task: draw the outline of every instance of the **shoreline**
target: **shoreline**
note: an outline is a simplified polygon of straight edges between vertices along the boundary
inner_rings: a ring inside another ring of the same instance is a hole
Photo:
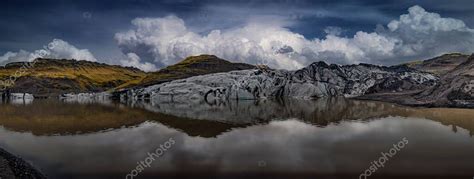
[[[1,148],[0,149],[0,178],[4,179],[17,178],[23,178],[42,179],[46,179],[47,177],[32,165],[27,162],[19,157],[12,154],[8,152]]]
[[[337,98],[342,97],[348,99],[361,100],[383,102],[409,107],[439,108],[449,108],[470,109],[474,109],[474,103],[470,102],[466,102],[458,101],[452,101],[446,100],[441,102],[433,101],[422,101],[415,99],[412,95],[421,92],[419,91],[409,91],[402,93],[381,93],[367,94],[359,96],[350,97],[338,96],[328,96],[323,98]],[[89,93],[80,93],[74,94],[68,93],[56,96],[45,97],[38,97],[33,94],[25,93],[26,97],[22,98],[20,94],[24,93],[12,93],[14,98],[10,98],[10,100],[14,99],[18,100],[20,99],[29,100],[48,99],[65,100],[70,99],[74,100],[81,99],[87,99],[91,100],[98,99],[105,100],[116,101],[120,102],[120,97],[114,96],[114,92],[105,92]],[[320,98],[295,98],[293,99],[310,100],[316,100]],[[266,98],[272,100],[277,100],[279,99]],[[135,99],[138,100],[147,100],[145,99]],[[239,100],[237,99],[229,99],[232,100]],[[292,97],[285,97],[288,98],[294,98]],[[259,98],[254,100],[260,100]],[[0,97],[3,100],[4,99]]]

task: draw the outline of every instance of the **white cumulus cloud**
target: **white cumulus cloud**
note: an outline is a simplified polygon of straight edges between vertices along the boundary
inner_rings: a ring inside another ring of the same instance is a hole
[[[42,49],[36,50],[34,52],[30,52],[23,50],[18,51],[20,52],[8,52],[1,56],[0,57],[0,65],[4,65],[8,63],[15,62],[32,61],[37,58],[44,58],[67,59],[71,59],[93,61],[97,61],[97,60],[88,49],[79,49],[72,45],[67,42],[60,39],[55,39],[49,43]]]
[[[173,64],[190,55],[207,54],[213,54],[235,62],[242,62],[254,64],[266,64],[274,68],[295,69],[305,66],[313,62],[322,60],[332,63],[346,64],[363,63],[370,63],[390,65],[412,60],[432,57],[444,53],[455,52],[472,53],[474,49],[474,30],[469,28],[460,20],[442,17],[436,13],[428,12],[420,6],[414,6],[408,9],[408,13],[401,15],[399,19],[394,20],[385,26],[379,26],[372,32],[359,31],[351,37],[340,37],[342,29],[336,28],[328,28],[326,37],[321,39],[307,39],[303,35],[293,32],[283,23],[279,24],[274,22],[268,23],[264,21],[259,22],[251,21],[245,26],[222,30],[213,30],[206,34],[200,34],[189,29],[183,20],[175,16],[169,16],[161,18],[137,18],[132,21],[133,29],[115,34],[115,38],[120,48],[125,54],[133,53],[141,59],[136,61],[135,67],[148,63],[162,67]]]
[[[157,69],[155,65],[151,63],[146,62],[142,63],[139,56],[138,56],[134,53],[129,53],[125,56],[127,56],[127,58],[120,60],[121,65],[126,66],[134,67],[142,70],[147,72],[156,71]]]
[[[387,25],[388,29],[382,29],[380,33],[381,35],[393,38],[399,41],[393,52],[398,56],[414,56],[423,57],[437,55],[448,52],[459,51],[457,52],[472,53],[474,50],[474,29],[467,27],[463,21],[451,18],[444,18],[439,15],[440,14],[427,12],[426,10],[419,6],[414,6],[408,9],[409,13],[400,16],[399,20],[393,20]]]

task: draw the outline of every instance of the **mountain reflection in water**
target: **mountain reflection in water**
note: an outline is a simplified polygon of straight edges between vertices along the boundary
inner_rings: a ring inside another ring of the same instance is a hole
[[[358,120],[365,121],[392,116],[420,118],[436,121],[452,127],[454,132],[460,127],[469,131],[472,137],[474,133],[474,110],[468,109],[440,108],[417,108],[401,106],[382,102],[354,100],[342,98],[325,98],[317,100],[293,100],[275,101],[271,100],[259,101],[232,101],[225,103],[211,105],[204,103],[154,103],[139,101],[131,102],[127,104],[114,103],[110,101],[74,101],[38,100],[24,104],[17,103],[0,105],[0,125],[13,131],[24,132],[30,132],[36,135],[64,135],[102,132],[119,128],[136,126],[146,121],[161,123],[169,127],[181,130],[193,136],[215,137],[221,133],[231,129],[278,120],[296,119],[306,123],[322,127],[333,123],[337,124],[343,121]]]
[[[123,177],[151,152],[171,137],[176,140],[176,144],[140,176],[145,178],[178,173],[211,173],[216,175],[230,173],[280,173],[321,175],[344,174],[356,177],[369,166],[370,162],[380,157],[380,152],[385,152],[395,143],[406,137],[410,142],[386,167],[376,172],[381,175],[425,175],[432,176],[471,175],[474,170],[472,163],[474,159],[474,110],[464,109],[424,108],[413,108],[378,102],[352,100],[341,98],[330,98],[317,100],[251,101],[234,101],[219,104],[193,103],[164,103],[134,102],[127,104],[120,104],[111,102],[38,100],[28,103],[0,104],[0,147],[21,156],[36,165],[53,178],[71,178],[80,176],[88,178]]]

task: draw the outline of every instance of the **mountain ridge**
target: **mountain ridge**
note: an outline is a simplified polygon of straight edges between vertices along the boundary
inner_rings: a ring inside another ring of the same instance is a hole
[[[315,62],[301,69],[293,71],[266,69],[245,70],[196,76],[130,91],[122,95],[120,99],[146,99],[158,102],[185,102],[189,100],[196,100],[214,104],[227,100],[256,100],[270,98],[301,98],[306,99],[341,96],[398,103],[403,105],[437,107],[474,107],[474,79],[471,78],[474,70],[474,55],[469,56],[467,60],[461,59],[450,60],[446,59],[454,54],[448,54],[438,58],[434,58],[426,62],[420,62],[427,64],[423,69],[409,65],[381,66],[368,64],[350,65],[344,65],[328,64],[322,61]],[[439,65],[435,65],[434,72],[431,64],[443,64],[447,60],[451,64],[440,69]],[[454,68],[452,64],[458,64]],[[461,55],[455,54],[458,58]]]
[[[443,75],[447,73],[460,65],[466,61],[467,61],[470,55],[458,53],[447,53],[449,54],[445,54],[426,60],[416,61],[402,64],[397,66],[405,66],[416,69],[420,71],[428,72],[439,75]]]
[[[191,56],[175,64],[154,72],[146,73],[134,68],[114,66],[142,74],[127,81],[121,81],[121,84],[111,82],[109,90],[118,91],[117,95],[130,99],[151,98],[159,93],[164,94],[162,98],[174,100],[172,96],[178,96],[186,94],[179,99],[202,98],[207,101],[227,99],[252,99],[282,97],[322,98],[320,97],[338,96],[355,97],[359,99],[366,99],[393,102],[406,105],[421,106],[442,106],[453,107],[474,106],[474,78],[474,55],[467,55],[456,53],[451,53],[423,61],[392,66],[382,66],[362,63],[349,65],[328,64],[323,61],[315,62],[301,69],[293,71],[280,70],[240,63],[233,63],[212,55]],[[78,68],[91,66],[95,68],[110,65],[91,62],[83,62]],[[59,77],[52,81],[47,81],[43,83],[55,83],[72,85],[71,82]],[[16,69],[20,63],[7,65],[3,69]],[[20,86],[34,85],[33,83],[25,84],[19,81]],[[48,67],[49,73],[57,69]],[[54,61],[54,63],[65,63],[62,61]],[[37,82],[42,80],[34,79],[32,81]],[[2,68],[0,68],[0,78],[2,74]],[[85,90],[94,92],[94,90]]]
[[[252,65],[243,63],[233,63],[217,57],[213,55],[204,55],[190,56],[175,64],[154,72],[146,73],[137,68],[94,62],[70,59],[51,59],[39,58],[32,62],[13,62],[0,67],[0,80],[7,80],[20,71],[26,72],[15,80],[14,85],[9,87],[9,92],[26,93],[34,94],[37,97],[47,97],[58,96],[65,93],[82,93],[108,91],[114,91],[122,89],[143,87],[198,75],[221,72],[226,72],[235,70],[252,69],[256,67]]]
[[[383,101],[396,103],[404,105],[415,106],[438,107],[451,107],[474,108],[474,53],[465,60],[455,67],[448,67],[450,70],[444,70],[444,73],[438,73],[439,79],[435,84],[425,87],[419,90],[413,91],[394,93],[388,93],[370,94],[359,97],[359,99],[363,99]]]

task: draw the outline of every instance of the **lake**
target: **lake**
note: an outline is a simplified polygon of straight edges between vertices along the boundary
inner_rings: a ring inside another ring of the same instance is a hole
[[[473,178],[474,174],[474,109],[420,108],[405,107],[387,103],[336,98],[318,100],[232,101],[225,103],[157,103],[142,101],[123,103],[89,100],[33,100],[25,101],[19,100],[0,104],[0,147],[30,162],[51,178],[125,178],[132,173],[137,178],[176,177],[196,176],[201,177],[213,176],[243,178],[269,176],[292,177],[327,177],[334,176],[357,178],[364,173],[374,176],[395,177],[410,176],[431,177],[436,176]],[[160,155],[145,167],[139,163],[160,149]],[[373,162],[396,149],[396,153],[386,157],[383,168]],[[377,170],[368,172],[369,168],[375,166]],[[136,166],[142,166],[139,173]]]

